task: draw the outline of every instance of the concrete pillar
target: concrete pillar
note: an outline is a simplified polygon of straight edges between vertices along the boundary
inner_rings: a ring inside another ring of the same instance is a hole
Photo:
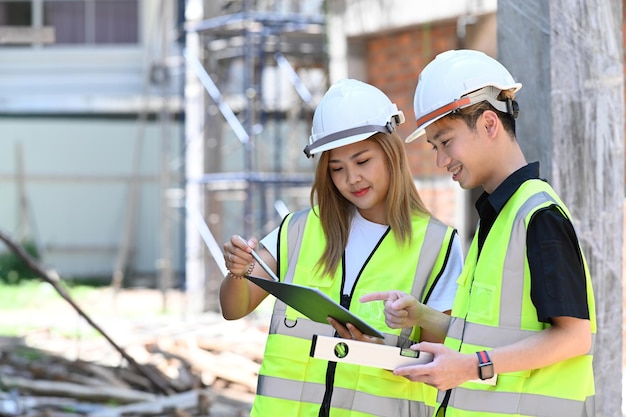
[[[618,0],[541,0],[533,1],[499,0],[498,5],[498,56],[503,63],[524,86],[519,95],[520,111],[517,135],[529,161],[540,160],[543,177],[549,180],[569,208],[591,271],[595,291],[598,328],[594,363],[596,386],[596,417],[622,416],[622,270],[624,175],[624,108],[622,2]]]
[[[338,0],[327,2],[327,12],[326,17],[327,21],[326,25],[327,29],[329,69],[329,85],[348,77],[348,43],[345,31],[344,24],[345,0]]]
[[[204,90],[197,76],[188,66],[186,72],[185,95],[185,136],[186,140],[185,161],[185,175],[187,179],[197,179],[204,174],[204,112],[205,106],[204,99],[205,95]],[[205,247],[200,234],[197,220],[191,215],[186,215],[186,252],[185,256],[186,262],[185,293],[187,298],[185,315],[190,316],[196,315],[205,311],[204,298],[206,276],[205,261]],[[201,184],[188,180],[185,192],[187,206],[198,211],[203,217],[204,196]],[[188,32],[186,36],[186,52],[197,59],[201,59],[202,44],[198,32]],[[203,17],[203,5],[201,0],[188,1],[185,17],[187,21],[200,21]]]

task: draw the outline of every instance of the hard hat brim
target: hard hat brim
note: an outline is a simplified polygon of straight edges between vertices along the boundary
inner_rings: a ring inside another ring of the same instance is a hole
[[[324,151],[358,142],[366,139],[377,133],[392,133],[398,125],[404,123],[405,119],[403,112],[398,111],[387,123],[383,125],[372,124],[354,127],[333,133],[324,137],[315,138],[311,136],[309,145],[305,147],[304,152],[308,157]]]
[[[425,128],[421,127],[412,132],[412,133],[405,138],[405,143],[409,143],[420,138],[421,136],[425,135]]]
[[[425,128],[438,120],[459,109],[485,101],[489,102],[494,108],[503,112],[507,111],[506,105],[502,102],[499,102],[496,97],[503,89],[496,86],[486,86],[461,97],[422,116],[416,120],[417,129],[405,139],[406,143],[412,142],[425,134]],[[522,83],[515,83],[513,87],[509,89],[515,92],[522,88]]]

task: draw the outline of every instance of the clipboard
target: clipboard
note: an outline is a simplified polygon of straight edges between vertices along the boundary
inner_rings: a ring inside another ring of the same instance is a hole
[[[352,324],[363,333],[372,336],[380,338],[384,338],[383,334],[371,326],[323,293],[319,289],[290,283],[272,281],[258,277],[252,276],[244,276],[249,280],[288,305],[303,314],[311,320],[321,323],[328,324],[327,317],[331,317],[340,322],[344,325],[348,322]]]

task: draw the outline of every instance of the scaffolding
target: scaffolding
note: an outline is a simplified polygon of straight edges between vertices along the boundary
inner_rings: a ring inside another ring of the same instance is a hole
[[[308,205],[310,187],[313,177],[313,162],[305,159],[301,151],[306,144],[313,110],[328,86],[324,7],[324,1],[201,1],[187,3],[185,30],[187,35],[184,57],[187,67],[186,98],[186,148],[187,262],[186,273],[187,293],[194,298],[189,304],[189,312],[217,310],[217,289],[225,270],[220,244],[233,233],[260,238],[273,229],[287,212]]]

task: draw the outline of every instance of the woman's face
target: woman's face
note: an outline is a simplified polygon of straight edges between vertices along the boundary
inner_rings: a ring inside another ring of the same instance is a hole
[[[344,198],[356,206],[362,216],[370,221],[382,224],[387,224],[387,208],[386,199],[390,184],[390,177],[388,165],[385,153],[377,142],[368,139],[330,150],[328,167],[331,178],[335,186]]]

